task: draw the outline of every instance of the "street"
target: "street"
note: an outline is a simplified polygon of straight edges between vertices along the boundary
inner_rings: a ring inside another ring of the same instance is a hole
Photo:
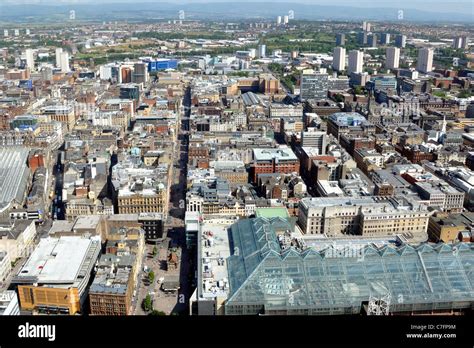
[[[193,273],[191,256],[186,248],[185,239],[185,229],[184,222],[187,164],[187,133],[190,110],[190,92],[188,88],[183,101],[184,111],[182,119],[179,114],[176,125],[176,142],[174,146],[172,167],[170,171],[169,182],[170,187],[168,213],[165,225],[166,236],[161,244],[157,245],[157,255],[153,257],[153,244],[146,246],[145,260],[144,265],[154,272],[155,278],[153,283],[149,285],[147,272],[142,272],[139,281],[137,293],[137,298],[133,314],[142,315],[146,314],[142,308],[142,302],[148,293],[153,297],[153,309],[169,314],[183,314],[187,313],[189,298],[192,293],[191,284],[189,275]],[[166,280],[179,280],[181,289],[175,294],[166,294],[160,288],[160,278]],[[167,271],[166,266],[169,250],[176,248],[179,259],[179,264],[177,269]]]

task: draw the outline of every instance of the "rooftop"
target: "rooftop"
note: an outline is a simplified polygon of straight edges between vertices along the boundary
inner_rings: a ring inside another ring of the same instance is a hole
[[[41,239],[39,243],[25,264],[19,272],[16,278],[20,281],[30,279],[34,283],[73,284],[88,275],[82,273],[88,268],[90,264],[94,264],[100,251],[101,246],[99,237],[84,238],[73,236],[64,236],[59,238],[52,238],[50,237]]]
[[[253,149],[254,158],[258,161],[270,161],[274,159],[281,161],[296,161],[297,158],[293,151],[289,148],[279,148],[275,149],[269,148],[267,149]]]
[[[28,155],[29,151],[25,148],[8,147],[0,149],[0,211],[7,207],[13,200],[20,204],[22,203],[28,183],[29,171],[27,164]]]
[[[287,209],[283,207],[273,207],[269,208],[257,208],[256,211],[256,217],[272,218],[276,217],[285,218],[283,219],[289,218],[289,214]]]
[[[403,297],[403,302],[396,302],[391,305],[392,312],[413,311],[413,305],[430,308],[452,308],[454,302],[460,305],[474,301],[474,276],[470,270],[474,253],[474,243],[461,243],[453,245],[441,244],[434,245],[425,243],[415,246],[403,244],[395,247],[391,244],[367,245],[355,253],[342,254],[330,247],[317,251],[312,248],[299,251],[292,247],[282,249],[278,243],[277,233],[268,220],[254,219],[246,219],[238,222],[232,226],[231,242],[235,245],[229,260],[230,293],[226,305],[226,314],[240,313],[237,306],[244,304],[249,308],[254,305],[265,310],[309,310],[313,314],[325,314],[334,311],[338,313],[359,312],[363,302],[368,301],[371,295],[382,296],[389,294],[395,298]]]

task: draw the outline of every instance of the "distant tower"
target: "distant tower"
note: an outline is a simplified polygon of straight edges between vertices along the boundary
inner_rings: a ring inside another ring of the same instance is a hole
[[[258,57],[261,58],[265,58],[266,56],[266,45],[262,44],[261,43],[258,47]]]
[[[396,47],[388,47],[386,50],[386,60],[385,67],[388,69],[395,69],[399,68],[400,52],[400,48]]]
[[[336,35],[336,46],[344,46],[345,44],[345,34],[341,33],[340,33]]]
[[[349,52],[349,60],[348,69],[350,73],[354,72],[355,73],[361,73],[363,69],[363,52],[357,50],[353,50]]]
[[[287,15],[285,15],[283,21],[286,26],[289,22],[289,16]]]
[[[391,40],[391,36],[390,33],[383,33],[381,36],[381,44],[385,45],[389,45]]]
[[[406,35],[398,35],[396,38],[395,43],[397,47],[401,48],[405,48],[406,44]]]
[[[8,37],[9,35],[9,33],[7,29],[4,29],[4,37]]]
[[[68,72],[70,71],[69,62],[69,56],[68,52],[62,52],[60,56],[60,62],[61,72]]]
[[[277,25],[281,25],[282,21],[282,17],[280,16],[278,16],[277,19]]]
[[[35,64],[33,50],[31,49],[26,49],[25,54],[26,60],[26,64],[28,68],[32,71],[35,69]]]
[[[418,52],[417,70],[423,73],[427,73],[432,71],[433,65],[433,57],[434,53],[433,49],[429,48],[420,48]]]
[[[56,48],[55,53],[56,64],[55,64],[57,68],[61,68],[61,54],[63,53],[63,49],[61,48]]]
[[[333,51],[333,63],[332,65],[334,70],[339,71],[343,71],[345,68],[346,55],[346,51],[345,48],[341,47],[335,47]]]

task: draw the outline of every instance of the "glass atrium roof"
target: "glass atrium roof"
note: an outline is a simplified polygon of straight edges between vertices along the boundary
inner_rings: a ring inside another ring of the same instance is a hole
[[[460,243],[456,245],[439,244],[435,245],[426,243],[415,246],[403,245],[397,248],[388,245],[378,248],[372,245],[368,245],[357,252],[343,255],[329,247],[319,252],[310,248],[300,252],[293,247],[282,250],[276,233],[291,227],[285,219],[256,218],[241,220],[231,226],[231,255],[228,260],[228,269],[230,284],[230,294],[226,305],[263,305],[266,310],[271,309],[311,308],[315,310],[329,308],[360,308],[362,302],[368,301],[371,295],[380,297],[389,294],[394,305],[440,304],[438,308],[443,308],[443,303],[461,303],[474,302],[474,245],[470,243]]]

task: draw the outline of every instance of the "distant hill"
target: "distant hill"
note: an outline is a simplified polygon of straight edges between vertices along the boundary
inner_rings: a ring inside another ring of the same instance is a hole
[[[289,2],[276,2],[271,4],[263,2],[251,3],[247,2],[178,4],[154,2],[150,3],[120,3],[72,4],[49,5],[45,4],[19,5],[0,5],[0,20],[5,21],[33,22],[40,21],[55,21],[68,20],[69,10],[76,10],[76,20],[109,20],[167,18],[173,18],[177,19],[179,10],[184,10],[188,19],[236,19],[273,18],[279,15],[283,15],[290,10],[294,10],[296,19],[331,20],[362,20],[395,21],[398,17],[398,10],[394,8],[359,8],[355,6],[340,6],[301,4]],[[472,13],[467,9],[465,13],[434,12],[415,9],[404,9],[403,17],[405,21],[459,22],[473,22]]]

